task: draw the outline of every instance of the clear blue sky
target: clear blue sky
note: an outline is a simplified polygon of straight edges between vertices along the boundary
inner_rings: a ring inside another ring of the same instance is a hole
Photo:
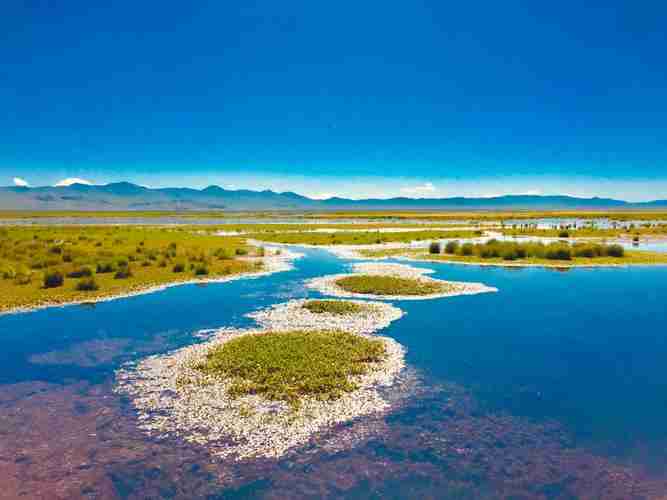
[[[0,18],[0,185],[11,184],[16,176],[34,185],[52,184],[65,177],[78,177],[98,183],[127,180],[152,186],[227,186],[298,191],[308,195],[391,196],[399,194],[437,196],[532,192],[614,196],[629,199],[667,198],[667,3],[654,1],[548,2],[337,1],[135,1],[93,2],[8,1]]]

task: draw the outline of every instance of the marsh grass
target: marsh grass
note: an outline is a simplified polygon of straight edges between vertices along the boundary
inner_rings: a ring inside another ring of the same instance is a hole
[[[197,366],[204,373],[232,381],[228,391],[232,397],[257,394],[272,400],[285,401],[295,408],[299,407],[301,398],[309,396],[322,400],[334,400],[358,388],[353,378],[367,373],[372,364],[378,363],[384,359],[386,352],[384,342],[340,331],[288,331],[247,335],[233,339],[210,351],[203,362]]]
[[[219,277],[257,270],[254,264],[234,257],[237,249],[248,250],[243,238],[215,236],[189,230],[140,226],[10,226],[2,229],[0,240],[0,312],[8,309],[70,302],[122,294],[173,282],[178,282],[205,276],[201,274],[176,273],[171,269],[179,262],[183,263],[183,269],[189,269],[192,264],[206,268],[209,277]],[[82,290],[77,286],[81,278],[95,278],[96,290]],[[214,257],[215,253],[229,255],[226,259],[220,260]],[[156,262],[148,267],[145,262]],[[62,281],[54,276],[62,275]]]
[[[305,302],[302,307],[313,313],[318,314],[346,315],[359,313],[363,311],[365,307],[360,304],[353,302],[341,300],[310,300]]]
[[[451,288],[448,284],[427,281],[413,278],[379,275],[366,275],[360,274],[340,278],[335,281],[336,285],[348,292],[363,294],[382,295],[428,295],[438,293],[442,293],[447,291]]]
[[[418,241],[451,238],[471,238],[482,234],[477,231],[461,230],[453,231],[431,230],[430,229],[401,232],[386,232],[372,231],[350,232],[321,233],[307,232],[278,232],[274,233],[266,232],[251,234],[247,235],[255,239],[268,242],[294,244],[325,245],[358,245],[377,244],[393,242],[401,242],[406,243],[414,241]]]

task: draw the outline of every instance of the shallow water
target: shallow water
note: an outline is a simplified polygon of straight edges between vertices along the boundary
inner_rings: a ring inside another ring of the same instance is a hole
[[[189,285],[97,305],[47,309],[28,314],[0,316],[0,334],[4,342],[0,359],[0,497],[99,498],[405,498],[656,498],[667,491],[667,453],[664,424],[667,414],[667,340],[663,332],[667,313],[667,268],[577,269],[562,272],[540,269],[509,269],[422,263],[416,265],[436,270],[435,278],[480,282],[500,288],[498,293],[423,301],[397,301],[408,314],[382,332],[407,347],[407,363],[418,381],[408,402],[387,416],[362,419],[315,437],[306,448],[279,461],[224,462],[211,458],[205,449],[170,438],[148,437],[138,431],[131,406],[111,392],[114,370],[123,363],[201,340],[208,328],[251,325],[243,314],[268,305],[310,294],[301,285],[306,278],[345,271],[347,263],[322,250],[307,250],[295,270],[266,277],[203,286]]]

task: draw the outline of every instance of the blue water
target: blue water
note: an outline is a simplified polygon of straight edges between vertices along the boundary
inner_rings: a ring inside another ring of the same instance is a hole
[[[315,453],[298,465],[248,465],[247,478],[243,466],[234,466],[236,483],[229,487],[217,475],[178,477],[198,493],[205,483],[215,484],[216,495],[281,496],[279,484],[287,478],[299,485],[292,495],[360,498],[397,495],[433,498],[492,498],[500,491],[545,499],[543,490],[522,490],[526,484],[541,484],[557,498],[614,491],[588,467],[627,467],[649,485],[666,470],[667,362],[667,269],[658,267],[558,271],[539,269],[506,269],[426,263],[415,265],[436,270],[435,278],[481,282],[499,288],[499,293],[424,301],[396,301],[408,314],[383,332],[407,347],[407,364],[418,373],[423,389],[411,405],[386,418],[382,434],[355,450],[339,454]],[[307,250],[294,270],[265,277],[204,286],[186,285],[151,294],[85,306],[73,306],[0,317],[0,335],[4,342],[0,355],[0,391],[44,382],[64,388],[83,383],[93,387],[108,387],[119,364],[198,341],[195,332],[216,327],[250,325],[243,314],[275,303],[309,295],[301,284],[306,278],[345,271],[347,263],[319,250]],[[112,482],[118,497],[143,498],[158,481],[162,488],[176,474],[178,458],[151,458],[152,466],[172,471],[164,477],[143,476],[128,486],[116,477]],[[4,402],[0,396],[0,410],[8,411],[27,406],[30,395]],[[515,478],[496,463],[507,460],[526,477]],[[0,419],[0,436],[24,432]],[[124,440],[119,432],[108,438],[122,449]],[[570,457],[552,465],[537,466],[560,455]],[[345,485],[328,486],[334,478],[346,477]],[[196,459],[206,462],[205,452],[199,451]],[[38,467],[39,461],[21,467]],[[587,464],[575,470],[578,460]]]

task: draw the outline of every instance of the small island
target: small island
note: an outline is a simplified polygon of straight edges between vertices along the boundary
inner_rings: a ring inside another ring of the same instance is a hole
[[[425,275],[433,273],[431,269],[423,269],[401,264],[373,263],[357,263],[352,266],[354,272],[350,274],[342,274],[326,276],[315,278],[307,282],[306,286],[323,294],[332,296],[366,298],[385,300],[419,300],[498,291],[497,289],[478,283],[457,282],[435,279]]]

